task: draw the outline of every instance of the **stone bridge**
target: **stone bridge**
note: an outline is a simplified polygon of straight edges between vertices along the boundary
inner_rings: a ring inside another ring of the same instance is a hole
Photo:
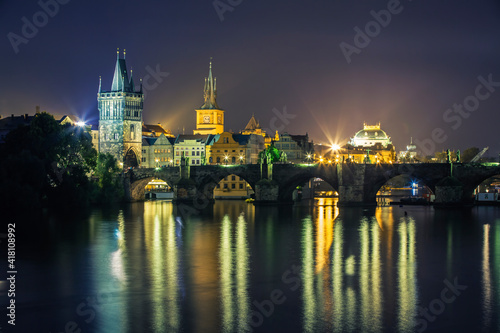
[[[313,177],[321,178],[339,192],[339,205],[359,205],[376,204],[376,194],[387,181],[399,175],[406,175],[426,186],[436,194],[436,204],[460,204],[472,202],[474,189],[485,180],[500,173],[500,166],[496,164],[427,163],[411,164],[365,164],[341,163],[337,164],[283,164],[261,165],[257,164],[243,165],[219,165],[166,167],[159,169],[150,169],[142,168],[130,170],[124,173],[124,184],[129,200],[144,200],[144,186],[155,177],[166,181],[174,190],[174,202],[194,203],[205,201],[213,201],[213,189],[225,177],[234,174],[247,181],[256,194],[256,203],[292,203],[292,193],[297,186],[304,184]]]

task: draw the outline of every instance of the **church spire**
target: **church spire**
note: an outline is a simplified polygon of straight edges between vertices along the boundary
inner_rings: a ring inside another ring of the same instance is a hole
[[[101,93],[102,92],[101,83],[101,76],[99,76],[99,87],[98,92]]]
[[[217,94],[216,87],[216,81],[213,77],[212,72],[212,57],[210,60],[209,69],[209,73],[208,78],[205,78],[204,97],[204,103],[201,108],[202,109],[220,109],[216,101]]]

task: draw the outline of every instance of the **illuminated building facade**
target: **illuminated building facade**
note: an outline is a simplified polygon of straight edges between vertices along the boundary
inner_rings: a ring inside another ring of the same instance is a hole
[[[393,143],[387,135],[380,127],[380,122],[376,125],[367,125],[365,122],[363,130],[358,131],[355,135],[350,141],[349,144],[356,148],[365,147],[373,147],[380,144],[383,148],[386,148]]]
[[[264,149],[264,138],[262,135],[252,134],[245,135],[241,134],[235,134],[228,132],[222,132],[213,142],[213,144],[207,147],[208,164],[254,164],[258,163],[258,153]]]
[[[308,155],[312,154],[314,151],[314,145],[312,141],[310,141],[307,133],[304,135],[291,135],[285,132],[286,133],[279,134],[279,141],[274,142],[274,146],[279,150],[285,152],[287,157],[287,161],[293,163],[302,163],[306,160]]]
[[[174,147],[174,154],[173,159],[175,167],[176,166],[180,165],[180,162],[183,156],[189,160],[189,165],[205,165],[207,160],[206,151],[207,146],[211,146],[214,141],[218,139],[218,135],[202,135],[196,134],[198,135],[178,135],[175,140]]]
[[[216,99],[217,95],[216,78],[213,78],[212,71],[212,62],[210,62],[208,78],[205,78],[204,95],[204,104],[196,112],[196,128],[192,134],[200,134],[204,135],[211,134],[219,134],[224,132],[224,111],[218,105]]]
[[[165,167],[174,165],[174,146],[175,138],[165,136],[162,132],[159,137],[148,137],[144,136],[142,140],[142,156],[141,167],[148,168]]]
[[[99,115],[99,153],[109,153],[116,158],[120,166],[126,168],[139,166],[141,160],[142,144],[142,117],[144,96],[142,90],[142,83],[139,91],[135,91],[132,73],[129,78],[125,60],[125,51],[122,59],[117,51],[117,59],[111,89],[108,91],[103,90],[101,86],[101,80],[99,83],[99,90],[97,95]]]

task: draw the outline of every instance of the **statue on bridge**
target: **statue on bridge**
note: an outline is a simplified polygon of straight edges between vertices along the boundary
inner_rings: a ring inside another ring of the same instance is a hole
[[[461,155],[460,150],[457,150],[456,157],[457,157],[456,160],[457,163],[461,163]]]
[[[280,156],[279,161],[283,163],[286,163],[287,161],[287,155],[285,151],[281,151],[280,154]]]
[[[451,163],[451,158],[450,149],[447,149],[446,154],[447,152],[447,163]]]
[[[201,165],[206,165],[206,157],[204,152],[201,152]]]

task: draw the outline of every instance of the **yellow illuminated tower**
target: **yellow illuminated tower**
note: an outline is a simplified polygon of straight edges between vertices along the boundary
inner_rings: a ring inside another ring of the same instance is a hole
[[[205,78],[204,97],[204,103],[200,108],[196,110],[196,129],[194,130],[194,134],[219,134],[224,132],[224,111],[217,104],[216,99],[217,95],[216,80],[212,75],[212,61],[210,61],[209,72],[208,78]]]

